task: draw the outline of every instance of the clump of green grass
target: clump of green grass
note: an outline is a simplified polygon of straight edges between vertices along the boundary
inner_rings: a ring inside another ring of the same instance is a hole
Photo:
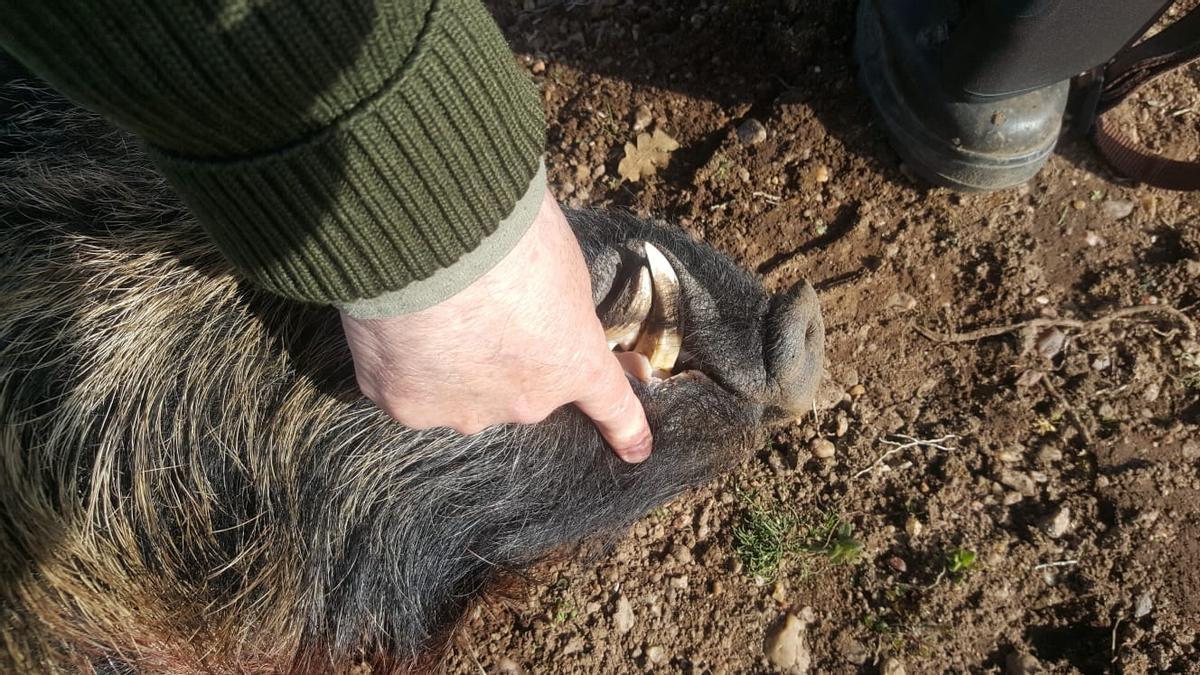
[[[946,554],[945,567],[946,573],[952,578],[956,580],[960,580],[973,569],[977,559],[977,554],[975,551],[959,547],[952,550]]]
[[[795,558],[804,565],[804,576],[815,573],[819,564],[840,565],[856,562],[862,550],[862,544],[853,537],[853,526],[832,510],[821,512],[815,517],[803,518],[791,508],[767,502],[751,492],[742,492],[738,494],[743,506],[741,521],[734,529],[734,548],[749,576],[770,579],[774,577]]]
[[[1190,389],[1200,390],[1200,355],[1192,353],[1182,353],[1179,358],[1180,363],[1183,374],[1180,379],[1184,385]]]

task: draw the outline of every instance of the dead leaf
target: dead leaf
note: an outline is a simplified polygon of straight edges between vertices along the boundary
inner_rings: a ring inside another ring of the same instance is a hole
[[[679,143],[659,129],[654,131],[653,135],[641,132],[636,138],[636,143],[625,143],[625,155],[618,167],[618,174],[623,178],[632,182],[637,182],[643,177],[655,175],[657,169],[666,167],[670,158],[670,153],[679,147]]]

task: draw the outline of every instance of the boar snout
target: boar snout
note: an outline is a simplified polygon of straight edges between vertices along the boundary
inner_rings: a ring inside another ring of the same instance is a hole
[[[768,400],[763,402],[769,407],[778,409],[788,416],[795,416],[805,411],[811,403],[822,374],[825,334],[818,298],[811,284],[805,281],[790,292],[773,296],[764,325],[764,363],[770,384],[767,389]]]

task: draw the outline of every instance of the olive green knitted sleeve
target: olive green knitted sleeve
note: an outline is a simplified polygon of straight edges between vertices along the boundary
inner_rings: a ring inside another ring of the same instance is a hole
[[[225,254],[247,276],[279,294],[309,302],[344,303],[391,294],[448,267],[473,250],[503,222],[518,230],[528,225],[510,218],[523,195],[529,200],[544,144],[544,125],[538,97],[529,77],[519,69],[499,30],[478,0],[0,0],[0,44],[73,100],[102,113],[146,142],[152,158]],[[491,264],[508,251],[494,245]]]

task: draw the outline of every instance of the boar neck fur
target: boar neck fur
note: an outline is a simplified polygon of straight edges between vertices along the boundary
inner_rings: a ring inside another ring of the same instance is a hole
[[[658,441],[651,460],[631,466],[616,459],[587,420],[569,406],[539,425],[497,427],[467,438],[445,430],[413,431],[396,424],[359,395],[335,311],[281,300],[240,282],[130,138],[96,118],[39,91],[10,86],[0,94],[26,98],[0,135],[0,420],[0,623],[8,638],[0,667],[7,672],[104,669],[149,672],[252,670],[319,672],[365,662],[389,671],[410,668],[438,649],[464,610],[498,576],[522,571],[549,553],[583,540],[610,541],[639,516],[737,463],[758,433],[762,407],[736,394],[738,369],[710,361],[731,380],[722,388],[702,378],[637,387]],[[718,256],[700,257],[685,238],[626,216],[608,224],[597,214],[570,214],[597,275],[604,276],[614,242],[657,232],[669,253],[700,277],[705,264],[748,297],[735,299],[752,323],[767,304],[759,286]],[[692,312],[690,330],[727,341],[747,327],[712,325],[728,318]],[[761,360],[761,328],[754,326],[743,347]],[[691,293],[706,292],[690,273]]]

